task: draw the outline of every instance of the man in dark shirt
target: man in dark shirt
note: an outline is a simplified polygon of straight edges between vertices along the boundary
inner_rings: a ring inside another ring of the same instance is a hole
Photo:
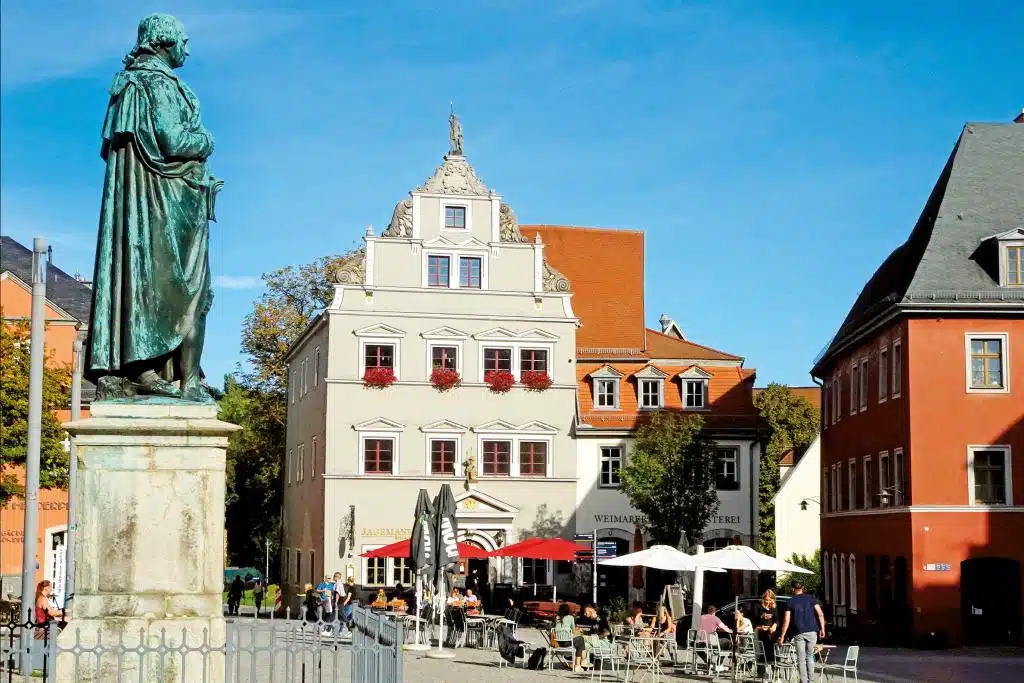
[[[825,622],[823,612],[816,598],[804,592],[802,583],[797,581],[793,583],[793,596],[787,603],[779,643],[783,644],[791,626],[794,634],[791,639],[796,647],[799,675],[801,683],[811,683],[814,672],[813,654],[817,639],[825,637]]]

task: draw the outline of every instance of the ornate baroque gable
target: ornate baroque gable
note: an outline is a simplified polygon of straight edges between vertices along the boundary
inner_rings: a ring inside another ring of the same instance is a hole
[[[340,284],[362,284],[364,280],[366,257],[366,253],[365,248],[362,248],[340,268],[334,274],[334,281]]]
[[[477,176],[475,170],[464,156],[448,154],[443,157],[443,162],[417,191],[437,194],[486,196],[491,192]]]
[[[570,282],[562,273],[550,265],[545,257],[544,261],[543,284],[543,291],[548,292],[566,292],[570,291]]]

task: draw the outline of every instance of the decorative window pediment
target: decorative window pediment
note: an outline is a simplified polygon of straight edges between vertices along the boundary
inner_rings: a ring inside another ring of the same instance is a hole
[[[532,329],[517,333],[517,339],[524,341],[545,341],[543,342],[557,341],[559,337],[557,335],[547,331],[539,329]]]
[[[468,427],[449,420],[440,420],[421,427],[420,430],[425,433],[463,433],[468,431]]]
[[[421,337],[425,339],[440,339],[463,340],[469,337],[469,334],[458,329],[446,326],[443,326],[421,333]]]
[[[382,417],[378,417],[353,425],[353,429],[358,432],[385,432],[389,431],[398,432],[404,431],[405,426],[392,420]]]
[[[513,432],[517,431],[517,427],[511,423],[507,422],[503,420],[497,419],[472,428],[473,431],[477,433],[488,432],[495,432],[506,431]]]
[[[472,335],[475,340],[496,341],[515,341],[518,335],[514,332],[505,328],[497,327]]]
[[[444,248],[473,249],[484,250],[489,248],[488,244],[471,235],[463,239],[451,239],[443,235],[439,235],[423,242],[426,249],[435,248]]]
[[[712,378],[712,375],[701,368],[697,366],[692,366],[677,375],[681,379],[706,380]]]
[[[516,427],[516,431],[522,432],[537,433],[553,434],[558,432],[558,429],[546,423],[539,421],[532,421]]]
[[[354,335],[360,337],[387,337],[400,338],[405,336],[405,332],[391,326],[381,323],[358,329],[353,332]]]
[[[669,375],[651,364],[632,375],[639,379],[665,379]]]
[[[620,379],[625,375],[610,365],[603,365],[602,367],[590,373],[589,376],[593,379],[609,379],[613,380]]]
[[[520,512],[519,508],[493,496],[487,494],[477,489],[456,494],[455,499],[457,510],[467,512],[496,512],[508,514],[513,517]]]

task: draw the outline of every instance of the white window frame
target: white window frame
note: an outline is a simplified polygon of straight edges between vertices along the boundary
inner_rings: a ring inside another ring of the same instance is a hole
[[[394,353],[393,367],[396,380],[400,377],[401,347],[399,338],[395,337],[366,337],[360,339],[359,350],[359,374],[358,376],[361,380],[366,371],[366,347],[370,345],[389,345],[393,347]]]
[[[460,377],[464,377],[463,368],[463,363],[464,353],[462,340],[429,339],[426,344],[426,378],[429,379],[433,371],[432,362],[433,349],[438,347],[455,348],[456,352],[456,371],[459,373]]]
[[[321,368],[321,355],[320,348],[318,345],[314,351],[313,376],[313,387],[316,388],[319,384],[319,379]]]
[[[1009,334],[1004,332],[981,333],[977,332],[967,332],[965,338],[966,392],[976,394],[1005,394],[1010,392],[1009,359]],[[972,356],[971,347],[972,341],[999,340],[1001,345],[1001,369],[1003,385],[997,388],[979,387],[973,386],[971,360]]]
[[[823,467],[822,471],[821,494],[822,506],[825,512],[831,512],[830,499],[830,471],[828,467]]]
[[[298,548],[293,548],[293,556],[295,560],[295,568],[294,579],[297,585],[302,585],[303,582],[301,574],[302,566],[302,549]]]
[[[555,365],[554,358],[554,343],[549,341],[528,341],[514,342],[498,340],[483,340],[479,342],[478,365],[478,374],[479,382],[484,383],[485,363],[485,350],[489,349],[510,350],[511,354],[511,372],[515,378],[517,383],[520,381],[521,371],[520,351],[532,349],[546,351],[548,360],[548,377],[555,381],[554,369]]]
[[[857,509],[856,502],[857,479],[856,474],[856,458],[849,458],[847,465],[847,495],[849,496],[847,509],[852,510]]]
[[[293,405],[296,403],[298,392],[298,374],[296,369],[291,369],[290,374],[291,380],[290,384],[291,402]]]
[[[858,399],[859,387],[859,361],[854,360],[849,370],[850,386],[850,400],[849,413],[852,415],[857,414],[859,405]]]
[[[849,599],[849,610],[853,613],[857,613],[857,593],[856,564],[855,555],[851,553],[847,559],[849,572],[848,573]]]
[[[292,467],[294,460],[294,449],[288,449],[286,456],[285,468],[286,476],[286,484],[291,484],[292,480]]]
[[[825,381],[823,386],[822,401],[822,408],[823,412],[822,417],[822,430],[827,430],[829,426],[830,422],[831,407],[830,403],[831,399],[831,381]]]
[[[1015,231],[1018,238],[1012,238],[1014,231],[998,240],[1000,285],[1007,288],[1014,289],[1024,287],[1024,283],[1009,284],[1009,248],[1024,247],[1024,239],[1019,239],[1024,233],[1020,227]],[[1022,252],[1020,257],[1024,257],[1024,252]]]
[[[968,445],[967,450],[967,466],[968,504],[973,507],[994,508],[1003,508],[1013,505],[1013,494],[1012,485],[1013,481],[1012,468],[1012,447],[1008,444],[996,444],[994,445]],[[1004,481],[1006,502],[1002,504],[978,503],[975,498],[975,487],[974,456],[977,451],[999,451],[1003,453],[1005,466],[1004,471]]]
[[[878,396],[878,404],[884,403],[888,400],[889,384],[889,349],[888,342],[880,347],[879,351]]]
[[[598,377],[593,379],[594,385],[594,410],[616,410],[620,409],[620,391],[621,379],[604,377]],[[601,394],[600,390],[600,383],[610,383],[612,390],[612,405],[602,405],[599,403]]]
[[[846,605],[846,556],[844,552],[839,555],[838,588],[838,598],[835,604],[842,605]]]
[[[366,476],[390,476],[386,474],[370,473],[365,472],[365,442],[369,439],[391,439],[393,442],[393,455],[391,476],[397,475],[400,469],[399,464],[400,448],[401,440],[398,431],[360,431],[358,434],[358,474]]]
[[[478,248],[463,246],[456,249],[425,248],[422,253],[421,266],[422,272],[421,287],[436,291],[452,290],[469,291],[487,291],[489,287],[489,250],[486,246]],[[461,287],[459,280],[459,261],[461,257],[477,258],[481,259],[481,287]],[[448,287],[428,285],[428,256],[441,256],[449,259],[449,280]],[[452,232],[463,232],[460,230]]]
[[[872,456],[868,455],[863,457],[862,481],[863,507],[868,509],[873,508],[871,494],[871,478]]]
[[[900,398],[902,394],[903,366],[902,347],[902,343],[901,339],[895,339],[892,345],[891,365],[890,398],[895,399]]]
[[[411,559],[407,557],[403,558],[392,558],[388,560],[389,568],[389,574],[391,581],[390,585],[397,585],[401,583],[405,586],[410,586],[414,585],[415,577],[415,573],[410,565]],[[406,577],[396,576],[400,561],[409,573],[409,581],[401,580]]]
[[[617,459],[619,463],[619,473],[625,462],[626,452],[625,445],[621,443],[613,444],[598,444],[598,472],[597,481],[599,489],[617,490],[621,484],[618,483],[612,484],[604,482],[603,476],[604,472],[603,466],[606,460],[611,461]],[[620,452],[617,458],[605,458],[604,453],[605,449],[616,449]]]
[[[510,432],[495,431],[477,433],[477,452],[479,456],[477,460],[477,475],[481,478],[500,481],[506,479],[537,480],[553,478],[553,467],[554,453],[553,448],[554,434],[546,433]],[[519,445],[521,441],[546,442],[547,453],[546,472],[545,477],[520,475],[520,460]],[[483,445],[484,441],[511,441],[510,462],[510,470],[509,475],[496,475],[484,474],[484,450]]]
[[[546,374],[551,378],[553,346],[549,344],[535,345],[526,343],[518,346],[515,353],[516,372],[515,375],[517,381],[521,381],[522,370],[522,351],[543,351],[546,356],[546,366],[547,364]]]
[[[290,583],[291,577],[291,555],[290,548],[283,548],[282,567],[282,583],[286,584]]]
[[[432,472],[432,445],[434,441],[454,441],[455,445],[454,464],[452,478],[460,478],[460,472],[463,468],[464,462],[462,458],[462,434],[458,432],[436,432],[432,431],[426,434],[425,472],[427,476],[432,477],[443,478],[447,475]]]
[[[879,452],[878,459],[878,466],[876,486],[878,490],[878,507],[882,508],[882,492],[891,486],[889,482],[889,472],[890,458],[888,450]]]
[[[708,402],[708,395],[709,383],[707,379],[684,378],[682,387],[683,391],[682,397],[684,410],[695,411],[709,410]],[[691,383],[700,385],[700,395],[701,405],[692,407],[688,405],[689,389]]]
[[[361,566],[362,578],[361,585],[369,587],[380,587],[388,585],[386,582],[388,577],[388,562],[387,558],[361,558]],[[384,567],[385,583],[369,583],[368,579],[369,577],[368,565],[371,560],[384,562]],[[377,544],[375,545],[362,545],[360,551],[361,555],[384,546]]]
[[[317,441],[317,436],[312,436],[311,439],[310,468],[310,478],[315,480],[316,474]]]
[[[838,511],[841,509],[839,495],[839,490],[840,482],[838,474],[839,470],[839,466],[834,463],[831,467],[832,484],[831,488],[832,506],[833,511]]]
[[[296,482],[299,483],[303,481],[304,475],[304,464],[305,444],[300,442],[297,447],[296,454],[297,452],[296,465]]]
[[[831,583],[832,573],[830,565],[832,554],[824,550],[822,557],[824,600],[825,604],[831,604],[832,590]]]
[[[742,490],[743,484],[743,479],[740,465],[741,463],[741,445],[733,443],[716,443],[712,444],[712,449],[716,456],[715,463],[716,490],[720,491],[733,492]],[[731,478],[736,484],[735,488],[726,488],[718,489],[717,484],[717,473],[719,460],[717,456],[717,451],[729,451],[733,455],[726,459],[734,462],[734,477]]]
[[[860,405],[860,412],[865,412],[868,407],[869,375],[869,362],[867,358],[861,359],[860,370],[860,395],[859,399]]]
[[[443,233],[445,232],[455,234],[472,234],[472,200],[467,200],[444,198],[439,201],[439,230]],[[465,226],[462,228],[452,228],[446,227],[446,210],[449,206],[455,208],[460,207],[465,210]]]
[[[893,495],[894,506],[901,507],[905,505],[906,498],[905,483],[905,453],[903,448],[893,448],[893,476],[894,496]]]
[[[836,377],[833,383],[835,387],[834,398],[833,424],[837,424],[841,420],[843,409],[842,401],[843,373],[841,372],[836,372]]]
[[[665,408],[664,391],[664,386],[665,382],[663,378],[641,377],[637,379],[638,409],[642,411],[648,411],[661,410]],[[648,382],[655,383],[657,386],[658,406],[653,406],[644,405],[644,397],[643,384]]]

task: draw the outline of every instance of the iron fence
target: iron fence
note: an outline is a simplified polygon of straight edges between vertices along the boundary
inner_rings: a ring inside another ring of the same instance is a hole
[[[14,683],[25,662],[34,679],[48,683],[82,682],[109,683],[320,683],[403,683],[404,625],[381,614],[356,606],[347,625],[337,621],[291,619],[288,612],[284,619],[229,618],[220,632],[218,621],[196,621],[193,626],[127,628],[100,630],[78,627],[72,622],[58,640],[59,627],[54,622],[44,625],[11,621],[0,624],[0,683]]]

